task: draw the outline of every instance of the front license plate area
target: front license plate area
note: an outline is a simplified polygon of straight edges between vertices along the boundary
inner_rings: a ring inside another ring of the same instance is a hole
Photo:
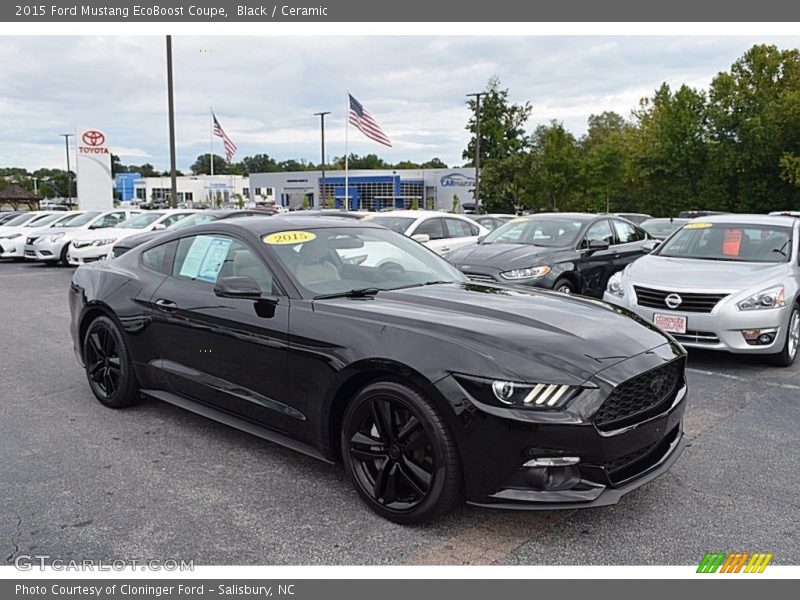
[[[687,330],[687,317],[678,315],[668,315],[655,313],[654,316],[654,323],[666,332],[671,333],[685,334]]]

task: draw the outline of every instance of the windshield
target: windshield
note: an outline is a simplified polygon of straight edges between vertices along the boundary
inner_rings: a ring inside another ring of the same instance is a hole
[[[153,223],[165,214],[160,212],[153,213],[151,212],[132,217],[116,227],[120,228],[143,229]]]
[[[416,219],[408,217],[388,216],[374,216],[369,215],[364,219],[377,224],[388,228],[399,233],[405,233],[407,230]]]
[[[688,221],[681,219],[670,220],[668,219],[655,219],[651,220],[646,220],[639,225],[650,234],[655,237],[665,237]]]
[[[218,220],[221,217],[211,214],[199,213],[197,214],[190,215],[178,221],[169,227],[169,229],[180,229],[196,225],[200,225]]]
[[[64,221],[58,223],[58,227],[77,227],[85,225],[101,214],[101,211],[87,211],[87,212],[74,215]]]
[[[19,215],[8,221],[3,224],[5,226],[16,226],[21,225],[34,218],[38,215],[35,214],[27,213]]]
[[[789,261],[792,249],[792,241],[791,228],[771,225],[754,225],[735,223],[716,223],[690,222],[658,248],[655,254],[666,257],[687,258],[724,261],[747,262],[780,263]]]
[[[564,247],[574,244],[584,224],[583,221],[564,218],[534,218],[515,219],[497,228],[486,236],[481,243],[486,244],[497,243],[524,244],[548,247]]]
[[[353,290],[371,289],[379,291],[434,284],[466,281],[466,277],[456,268],[425,247],[398,233],[381,229],[356,227],[328,228],[276,233],[264,236],[263,240],[300,285],[312,296],[347,293]],[[303,239],[301,243],[292,243],[293,239]]]
[[[54,222],[60,218],[64,217],[63,212],[58,214],[46,214],[32,220],[25,224],[25,227],[40,227],[48,225]]]

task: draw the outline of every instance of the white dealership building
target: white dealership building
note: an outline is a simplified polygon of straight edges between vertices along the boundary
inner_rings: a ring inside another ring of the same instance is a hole
[[[177,184],[178,202],[196,206],[202,205],[214,207],[230,203],[236,204],[241,197],[247,205],[251,202],[273,200],[275,199],[266,193],[266,189],[250,190],[249,177],[237,175],[193,175],[177,177]],[[145,202],[158,202],[165,201],[170,197],[171,189],[171,181],[169,176],[137,178],[132,181],[133,193],[132,199],[138,203]]]
[[[374,210],[384,208],[410,208],[416,203],[417,207],[450,211],[456,202],[461,212],[474,202],[474,168],[453,168],[449,169],[369,170],[350,170],[346,175],[344,170],[326,170],[324,180],[321,171],[306,171],[251,174],[249,188],[252,200],[256,194],[273,199],[277,205],[288,208],[301,208],[305,199],[308,207],[344,207],[345,197],[350,199],[350,208],[354,210]],[[344,186],[347,178],[347,194]]]

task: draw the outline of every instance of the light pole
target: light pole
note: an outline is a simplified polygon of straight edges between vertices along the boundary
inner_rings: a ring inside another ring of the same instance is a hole
[[[319,188],[320,196],[317,201],[318,208],[322,199],[323,190],[322,184],[323,185],[325,178],[325,165],[326,161],[325,148],[325,116],[332,113],[329,111],[324,111],[313,114],[320,117],[321,139],[321,182]]]
[[[175,127],[174,104],[172,52],[172,44],[171,35],[166,35],[166,42],[167,78],[168,94],[168,116],[169,126],[170,160],[171,196],[171,200],[170,204],[172,208],[177,208],[178,203],[177,198],[176,160],[175,137]]]
[[[480,119],[480,101],[485,92],[481,92],[477,93],[472,93],[465,95],[468,97],[475,97],[476,101],[476,132],[475,155],[475,189],[474,193],[475,205],[475,210],[476,214],[481,214],[480,203],[480,144],[481,140]]]
[[[75,135],[71,133],[64,133],[59,135],[65,138],[66,163],[67,169],[68,199],[68,206],[72,206],[72,181],[70,163],[69,138]]]

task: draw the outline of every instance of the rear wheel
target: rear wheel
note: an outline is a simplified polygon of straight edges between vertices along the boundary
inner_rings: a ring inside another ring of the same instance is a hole
[[[84,356],[85,368],[90,387],[96,398],[103,404],[111,408],[120,408],[130,406],[140,401],[139,387],[136,378],[131,357],[121,332],[115,322],[106,316],[101,316],[92,321],[87,330],[84,340]]]
[[[787,333],[785,342],[782,350],[778,353],[770,356],[771,362],[777,366],[787,367],[792,365],[795,361],[800,343],[800,306],[796,305],[793,308],[787,323]]]
[[[372,383],[361,390],[346,409],[342,425],[341,446],[343,461],[349,477],[359,494],[376,513],[392,521],[403,524],[421,523],[435,519],[451,510],[461,498],[462,478],[457,448],[452,433],[443,418],[429,400],[410,387],[391,381]]]
[[[557,280],[554,285],[553,290],[565,294],[572,294],[577,292],[576,288],[573,282],[569,278],[562,277]]]

